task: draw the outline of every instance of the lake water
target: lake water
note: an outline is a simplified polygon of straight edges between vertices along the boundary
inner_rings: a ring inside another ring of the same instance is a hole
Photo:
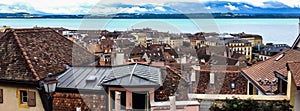
[[[205,32],[231,33],[238,33],[242,32],[262,35],[265,43],[270,42],[279,43],[283,43],[291,45],[298,35],[298,19],[0,19],[0,25],[6,25],[10,26],[14,28],[25,28],[37,26],[40,27],[64,27],[70,29],[81,29],[92,30],[105,29],[111,31],[118,30],[122,31],[127,30],[134,28],[152,28],[161,31],[165,32],[182,33],[194,33],[202,31]]]

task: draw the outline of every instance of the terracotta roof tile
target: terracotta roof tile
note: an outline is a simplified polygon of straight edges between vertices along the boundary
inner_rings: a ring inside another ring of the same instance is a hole
[[[300,62],[289,62],[288,65],[289,68],[293,77],[295,83],[297,87],[300,87]]]
[[[97,53],[102,52],[101,48],[99,44],[89,44],[88,43],[87,48],[91,53]]]
[[[96,58],[94,56],[83,48],[69,40],[57,32],[49,28],[31,28],[29,29],[13,29],[6,32],[4,36],[0,38],[0,54],[3,58],[0,58],[1,63],[0,74],[1,79],[15,80],[28,81],[34,81],[46,77],[48,73],[58,74],[65,71],[66,64],[75,66],[93,62]]]
[[[169,66],[166,67],[166,72],[163,73],[163,77],[165,77],[163,82],[163,86],[162,86],[158,89],[155,92],[155,100],[158,101],[165,101],[169,99],[168,97],[171,96],[173,96],[175,93],[176,92],[180,94],[176,97],[176,100],[187,100],[187,93],[189,92],[186,92],[187,82],[185,78],[183,78],[179,71],[176,68]]]
[[[289,61],[300,61],[300,56],[299,58],[300,52],[300,51],[294,50],[287,50],[275,55],[266,61],[262,61],[256,64],[252,65],[252,67],[244,69],[242,71],[245,75],[247,77],[253,81],[261,90],[265,92],[270,91],[270,87],[268,86],[263,86],[259,85],[257,81],[255,81],[259,78],[263,79],[267,78],[270,80],[274,78],[276,78],[274,74],[274,71],[276,71],[280,73],[284,76],[287,76],[287,72],[286,63]],[[276,91],[277,89],[277,87],[273,87],[273,89],[271,90]],[[282,56],[283,54],[284,56],[280,58],[279,56]]]
[[[194,86],[197,88],[192,90],[196,93],[205,94],[246,94],[247,92],[247,81],[240,73],[240,69],[244,67],[238,66],[230,66],[216,65],[210,66],[212,65],[200,65],[200,70],[198,71],[196,71],[196,78],[197,78],[195,83],[198,83],[192,86]],[[215,75],[215,80],[214,84],[210,84],[210,73],[214,73]],[[230,85],[231,82],[234,82],[236,88],[234,89],[231,88]]]

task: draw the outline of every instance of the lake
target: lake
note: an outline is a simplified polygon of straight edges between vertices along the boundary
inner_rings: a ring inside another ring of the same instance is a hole
[[[202,31],[205,32],[231,33],[239,33],[243,32],[262,35],[264,40],[262,41],[265,43],[271,42],[276,43],[283,43],[291,45],[298,35],[298,19],[0,19],[0,26],[6,25],[10,26],[14,28],[25,28],[37,26],[40,27],[64,27],[70,29],[94,30],[105,29],[111,31],[117,30],[121,31],[128,30],[135,28],[152,28],[161,31],[165,32],[180,33],[194,33]]]

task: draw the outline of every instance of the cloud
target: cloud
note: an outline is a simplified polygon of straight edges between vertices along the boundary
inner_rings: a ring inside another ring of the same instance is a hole
[[[91,9],[88,13],[94,14],[98,13],[99,14],[104,14],[121,13],[167,13],[172,12],[172,9],[166,9],[165,7],[161,6],[146,5],[140,6],[134,6],[126,4],[118,4],[119,7],[114,7],[117,5],[115,4],[111,4],[113,5],[99,6],[95,7]]]
[[[208,9],[206,9],[207,7],[203,4],[205,3],[197,2],[172,2],[174,3],[169,3],[165,4],[166,7],[170,7],[174,10],[175,10],[180,13],[209,13]]]
[[[233,11],[240,10],[244,8],[253,8],[257,7],[266,8],[284,8],[289,7],[293,8],[296,7],[300,8],[300,0],[131,0],[127,1],[113,0],[12,0],[4,1],[6,0],[1,0],[0,4],[4,4],[6,6],[0,5],[0,12],[13,12],[28,11],[31,13],[42,12],[58,14],[83,14],[88,13],[94,11],[94,12],[103,13],[129,12],[148,12],[157,11],[169,13],[170,9],[177,12],[186,13],[201,13],[211,11],[217,11],[214,6],[204,6],[203,4],[206,2],[225,2],[230,4],[221,5],[222,7]],[[154,7],[140,7],[146,5],[150,5]],[[235,3],[247,4],[245,5],[236,5]],[[20,5],[18,6],[15,4],[24,4],[24,6]]]
[[[228,3],[228,4],[224,6],[224,7],[229,9],[233,11],[236,10],[241,10],[237,7],[230,4],[232,3]]]
[[[253,8],[247,5],[243,5],[245,8],[251,9]]]
[[[293,8],[300,8],[300,0],[214,0],[217,1],[221,1],[234,2],[238,2],[247,3],[257,7],[270,8],[272,7],[268,7],[271,5],[267,3],[270,2],[274,2],[274,3],[276,2],[287,6]],[[206,0],[209,1],[213,1],[211,0]]]
[[[130,9],[126,10],[126,12],[131,13],[143,12],[147,12],[148,10],[149,9],[138,7],[131,7],[133,8],[128,8]]]
[[[211,8],[212,7],[209,6],[205,7],[206,9],[210,10]]]
[[[156,7],[154,9],[165,12],[166,10],[166,9],[160,6]]]

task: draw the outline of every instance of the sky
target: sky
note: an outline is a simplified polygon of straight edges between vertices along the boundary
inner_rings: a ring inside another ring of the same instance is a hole
[[[235,11],[242,10],[242,8],[247,9],[251,9],[252,7],[261,8],[300,8],[300,0],[129,0],[84,0],[0,0],[0,13],[28,12],[31,13],[40,13],[63,14],[78,14],[97,13],[106,14],[124,12],[132,13],[141,12],[167,12],[171,13],[176,11],[185,12],[191,12],[198,11],[199,7],[204,7],[199,10],[205,9],[207,11],[218,11],[226,9],[230,11]],[[212,4],[207,5],[206,2],[215,2],[213,3],[222,2],[228,2],[217,8]],[[242,5],[237,4],[233,3],[246,3]],[[170,6],[173,10],[166,8]]]

